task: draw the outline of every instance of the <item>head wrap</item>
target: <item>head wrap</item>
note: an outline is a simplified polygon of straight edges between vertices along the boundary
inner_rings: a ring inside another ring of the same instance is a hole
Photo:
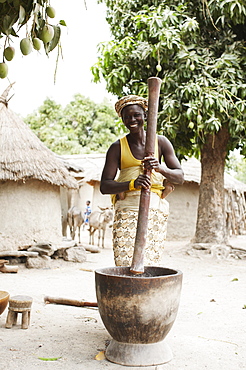
[[[135,95],[127,95],[129,96],[125,96],[118,100],[115,105],[115,109],[119,117],[121,117],[121,113],[123,108],[129,105],[136,105],[134,104],[141,106],[144,110],[146,112],[148,108],[148,100],[142,97]]]

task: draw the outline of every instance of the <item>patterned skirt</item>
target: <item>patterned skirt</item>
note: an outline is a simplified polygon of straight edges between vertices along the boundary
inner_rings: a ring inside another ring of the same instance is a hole
[[[131,266],[134,249],[138,215],[138,212],[127,208],[115,209],[113,229],[113,246],[115,265],[118,266]],[[144,261],[145,266],[149,265],[156,266],[160,265],[164,249],[164,241],[166,238],[168,213],[155,209],[150,208],[149,211],[148,225]]]

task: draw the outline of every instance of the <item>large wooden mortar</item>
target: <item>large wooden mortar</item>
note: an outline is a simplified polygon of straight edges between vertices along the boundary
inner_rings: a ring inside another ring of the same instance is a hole
[[[113,338],[106,350],[106,357],[109,361],[123,365],[132,366],[149,366],[162,364],[172,360],[172,354],[171,350],[164,340],[171,328],[175,320],[177,313],[179,304],[182,282],[182,271],[159,267],[145,267],[145,272],[141,275],[133,275],[130,271],[130,267],[112,267],[96,270],[95,274],[96,282],[96,291],[99,311],[103,322],[109,333]]]

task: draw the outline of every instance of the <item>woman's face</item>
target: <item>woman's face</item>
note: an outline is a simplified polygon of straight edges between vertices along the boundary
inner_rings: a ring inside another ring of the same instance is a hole
[[[130,132],[136,132],[141,128],[142,128],[146,119],[146,114],[142,107],[136,104],[132,105],[129,105],[123,108],[121,115],[122,119],[123,122],[126,127],[126,128],[130,130]]]

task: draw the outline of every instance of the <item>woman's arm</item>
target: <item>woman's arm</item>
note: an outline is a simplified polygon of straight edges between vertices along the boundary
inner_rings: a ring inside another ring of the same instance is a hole
[[[183,184],[184,180],[184,174],[179,161],[176,156],[172,145],[170,141],[166,137],[162,136],[158,136],[159,152],[160,156],[159,160],[153,157],[148,157],[144,158],[144,162],[146,169],[152,170],[153,168],[157,172],[161,173],[164,177],[172,183],[177,184]],[[165,163],[159,163],[163,155]]]

